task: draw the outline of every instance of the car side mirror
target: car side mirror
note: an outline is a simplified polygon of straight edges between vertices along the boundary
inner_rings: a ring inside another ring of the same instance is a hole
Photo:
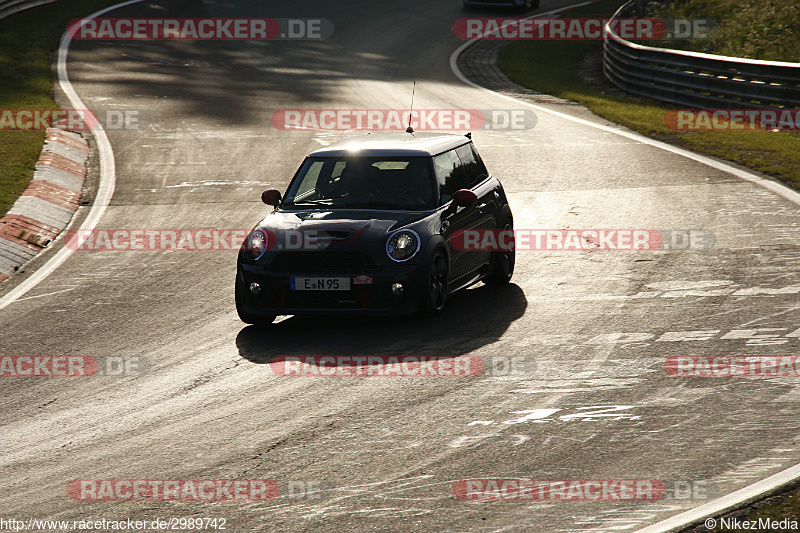
[[[467,189],[462,189],[455,192],[453,196],[455,203],[460,207],[467,207],[472,205],[476,203],[478,199],[477,195],[473,192]]]
[[[281,201],[281,194],[278,190],[274,189],[270,189],[263,192],[261,196],[262,202],[266,204],[277,208]]]

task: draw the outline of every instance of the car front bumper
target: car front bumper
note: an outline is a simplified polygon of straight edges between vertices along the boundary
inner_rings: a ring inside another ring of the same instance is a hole
[[[411,265],[400,264],[381,267],[377,272],[321,272],[307,273],[277,272],[260,265],[240,263],[237,269],[237,283],[241,294],[240,304],[243,311],[259,316],[332,314],[345,315],[371,315],[375,316],[409,314],[420,311],[421,293],[426,285],[427,276],[421,264]],[[333,291],[322,290],[308,291],[292,290],[289,281],[293,277],[350,278],[351,290]],[[394,283],[402,283],[404,288],[402,295],[394,295],[391,288]],[[261,286],[260,295],[253,295],[248,288],[253,281]],[[369,277],[369,283],[355,284],[355,279],[364,276]]]

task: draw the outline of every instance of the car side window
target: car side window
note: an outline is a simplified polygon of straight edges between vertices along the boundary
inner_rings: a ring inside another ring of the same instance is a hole
[[[461,161],[455,150],[451,150],[438,155],[433,158],[435,172],[440,192],[440,205],[448,203],[452,198],[455,192],[461,189],[470,187],[464,170],[464,166]]]
[[[294,199],[297,201],[305,198],[311,195],[316,191],[316,187],[319,176],[323,168],[323,161],[314,161],[310,166],[298,188]]]
[[[334,166],[333,170],[331,174],[331,178],[334,179],[340,177],[346,165],[346,161],[337,161]]]
[[[488,173],[485,166],[475,150],[472,144],[468,143],[457,148],[456,152],[463,164],[468,184],[467,188],[472,188],[488,177]]]

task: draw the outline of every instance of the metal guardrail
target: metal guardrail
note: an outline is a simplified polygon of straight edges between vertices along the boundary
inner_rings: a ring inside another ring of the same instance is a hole
[[[35,7],[57,1],[58,0],[5,0],[0,2],[0,20],[1,20],[19,12]]]
[[[603,70],[607,79],[626,92],[692,108],[800,108],[800,63],[787,63],[736,58],[638,45],[622,38],[607,25],[604,40]],[[611,19],[631,16],[639,1],[632,0],[620,8]]]

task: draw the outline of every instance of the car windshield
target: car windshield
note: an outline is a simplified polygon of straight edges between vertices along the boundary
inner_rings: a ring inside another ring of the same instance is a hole
[[[327,208],[354,208],[377,209],[426,210],[435,208],[435,186],[429,158],[423,157],[325,157],[306,159],[289,187],[284,202],[284,206],[323,206]]]

